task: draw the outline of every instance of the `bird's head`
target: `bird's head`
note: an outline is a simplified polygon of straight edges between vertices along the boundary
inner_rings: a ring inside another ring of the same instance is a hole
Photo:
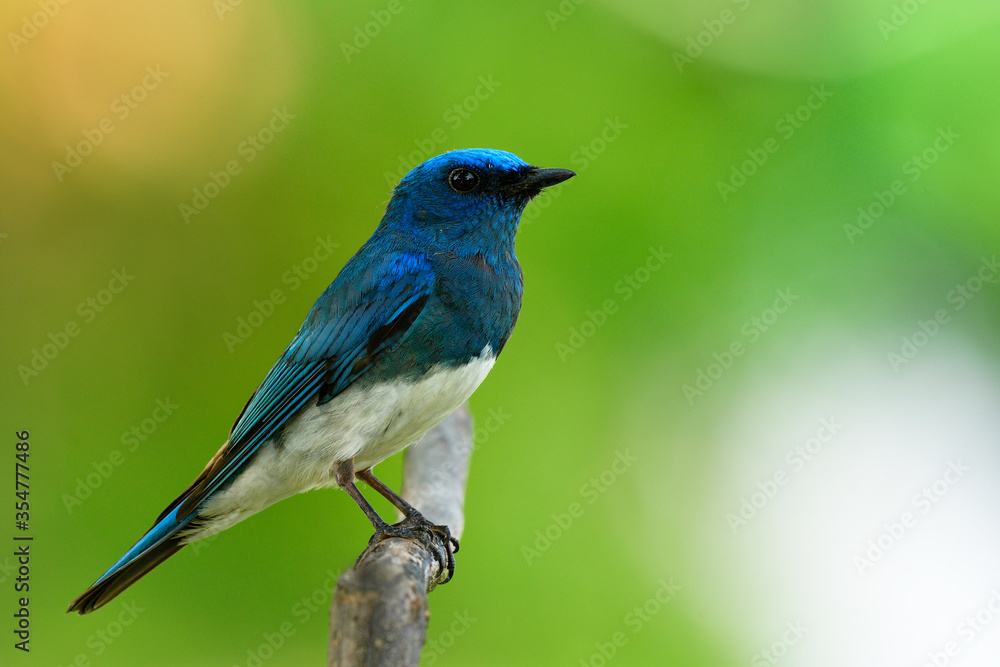
[[[382,223],[429,242],[455,250],[486,251],[503,247],[508,243],[512,249],[514,235],[522,212],[527,203],[544,189],[574,176],[574,172],[563,169],[542,169],[528,164],[512,153],[489,149],[466,149],[448,152],[430,159],[411,170],[396,187]]]

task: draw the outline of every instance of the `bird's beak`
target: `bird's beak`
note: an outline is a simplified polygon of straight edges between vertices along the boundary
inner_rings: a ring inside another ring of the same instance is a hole
[[[576,175],[573,171],[565,169],[551,168],[542,168],[532,167],[524,176],[510,186],[512,190],[519,191],[530,191],[533,195],[539,193],[543,189],[560,183]]]

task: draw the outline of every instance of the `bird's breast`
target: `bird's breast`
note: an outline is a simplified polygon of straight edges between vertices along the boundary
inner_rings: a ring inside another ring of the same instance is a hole
[[[482,255],[444,259],[435,270],[436,278],[434,293],[424,315],[413,333],[417,337],[423,336],[426,343],[423,349],[433,349],[438,358],[461,364],[475,356],[487,346],[498,356],[509,337],[519,314],[522,292],[522,281],[520,269],[514,257],[488,259]]]
[[[478,356],[461,365],[434,367],[421,378],[415,381],[403,381],[392,385],[384,395],[391,396],[386,405],[380,407],[377,419],[384,427],[379,437],[373,439],[354,456],[357,470],[370,467],[420,440],[428,431],[466,401],[489,373],[496,359],[491,348],[487,345]]]
[[[310,405],[299,413],[284,430],[280,446],[289,460],[298,461],[297,466],[316,467],[313,471],[298,470],[315,481],[325,479],[335,462],[354,459],[357,470],[370,467],[419,440],[431,428],[466,401],[487,375],[497,358],[487,345],[479,355],[460,365],[435,364],[419,378],[403,377],[356,383],[327,403]]]

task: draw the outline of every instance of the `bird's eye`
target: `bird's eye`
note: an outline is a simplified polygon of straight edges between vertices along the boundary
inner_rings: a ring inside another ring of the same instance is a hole
[[[462,193],[468,193],[475,189],[480,183],[480,177],[476,172],[466,168],[456,168],[449,173],[448,178],[448,183],[451,188],[457,192]]]

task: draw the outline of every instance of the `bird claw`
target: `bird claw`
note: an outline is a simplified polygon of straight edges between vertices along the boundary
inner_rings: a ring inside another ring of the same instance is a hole
[[[433,524],[417,512],[396,524],[388,525],[376,530],[375,534],[369,540],[370,547],[387,538],[394,537],[416,540],[430,552],[434,555],[439,567],[439,573],[446,573],[445,578],[437,583],[444,584],[452,579],[455,568],[454,553],[458,552],[460,547],[459,541],[451,535],[449,526]]]

